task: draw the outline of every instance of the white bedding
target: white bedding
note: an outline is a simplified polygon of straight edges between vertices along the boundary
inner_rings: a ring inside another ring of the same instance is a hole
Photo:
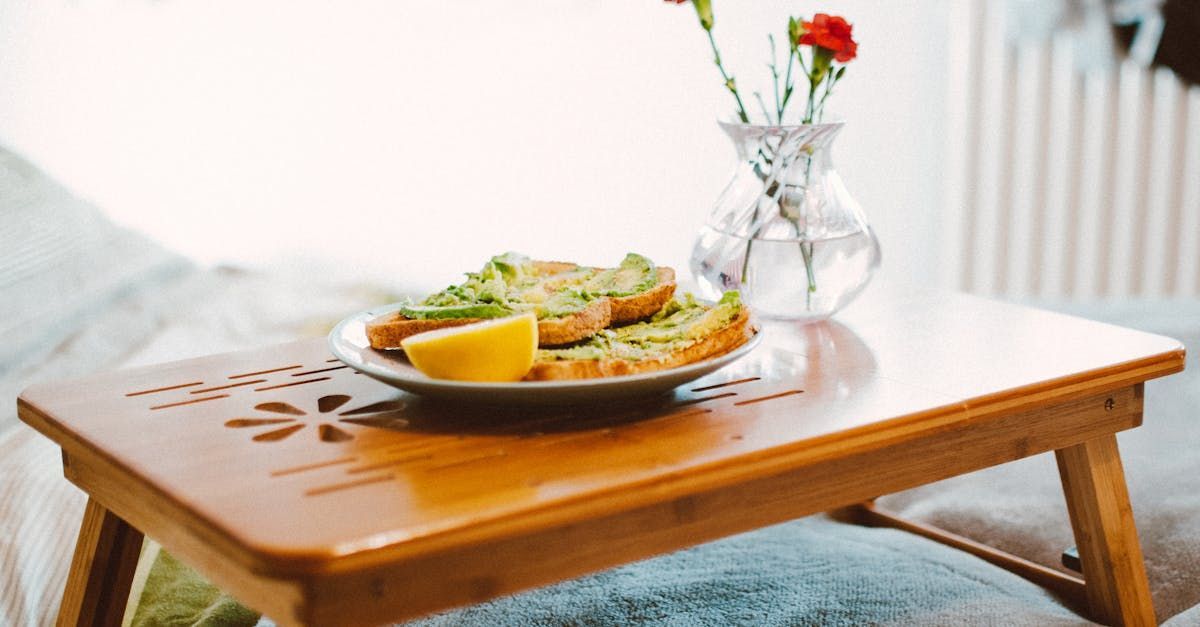
[[[75,376],[94,369],[131,366],[257,346],[323,333],[341,316],[378,302],[383,296],[367,290],[316,285],[279,277],[268,278],[225,271],[191,272],[170,284],[112,303],[106,311],[96,311],[90,324],[55,347],[38,366],[22,369],[24,382]],[[85,500],[82,494],[62,477],[61,458],[57,448],[23,424],[15,424],[15,391],[0,416],[6,426],[0,434],[0,626],[45,626],[53,623]]]

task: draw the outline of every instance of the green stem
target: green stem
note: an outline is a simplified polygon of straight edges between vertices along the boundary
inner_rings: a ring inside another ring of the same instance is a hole
[[[784,84],[784,94],[781,105],[779,107],[777,118],[781,125],[783,122],[783,115],[793,90],[792,75],[793,59],[796,54],[789,54]]]
[[[754,240],[753,238],[747,238],[746,243],[746,250],[744,255],[743,262],[739,279],[739,284],[742,286],[746,285],[747,281],[746,274],[747,274],[752,245]],[[756,220],[757,215],[755,217]]]
[[[764,183],[763,195],[774,197],[779,191],[782,186],[778,180],[767,186],[767,180],[775,173],[773,158],[767,155],[761,144],[757,154],[771,167],[769,171],[764,172],[759,164],[755,163],[754,172]],[[746,282],[746,275],[748,271],[753,242],[759,233],[757,229],[753,232],[748,234],[746,250],[744,254],[739,281],[743,286]],[[759,206],[756,200],[750,224],[756,225],[759,215]],[[763,142],[769,151],[771,149],[770,142],[764,138]],[[777,153],[778,147],[771,152]],[[773,155],[778,158],[777,154]]]
[[[773,35],[768,34],[768,38],[770,45],[771,55],[770,57],[771,61],[768,66],[771,72],[773,81],[773,93],[777,116],[776,117],[778,123],[782,123],[781,113],[782,111],[779,86],[779,74],[777,68],[776,59],[777,53]],[[770,122],[769,114],[766,121]]]
[[[799,247],[804,261],[807,278],[806,309],[812,310],[812,297],[817,288],[813,263],[814,244],[807,237],[807,215],[805,233],[801,234],[798,223],[794,223],[797,233],[797,237],[800,237]],[[813,155],[809,154],[806,159],[804,179],[806,195],[810,182]]]
[[[803,121],[804,124],[810,124],[813,122],[814,110],[814,93],[817,87],[817,84],[812,83],[810,79],[810,87],[808,94],[805,115]]]
[[[772,122],[769,110],[768,110],[764,100],[759,92],[753,92],[762,110],[765,119],[768,124]]]
[[[831,94],[834,86],[838,80],[834,76],[833,68],[831,66],[828,76],[825,91],[816,107],[815,116],[816,121],[819,122],[823,116],[823,109],[826,101]]]
[[[736,87],[736,84],[733,79],[726,71],[723,65],[719,51],[711,30],[712,29],[705,29],[713,51],[715,62],[725,82],[725,84],[734,97],[738,108],[738,113],[740,120],[744,123],[749,123],[749,119],[742,101]]]
[[[807,76],[809,75],[809,71],[804,61],[801,48],[797,48],[795,52],[795,56],[804,74]]]
[[[812,297],[816,291],[815,276],[813,266],[813,242],[809,241],[802,241],[800,244],[800,250],[804,260],[808,283],[808,288],[806,294],[806,308],[812,310]]]

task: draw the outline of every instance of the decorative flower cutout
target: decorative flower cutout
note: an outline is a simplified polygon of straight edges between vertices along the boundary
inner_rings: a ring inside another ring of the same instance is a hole
[[[350,395],[324,395],[317,403],[318,422],[316,426],[318,439],[324,442],[341,442],[354,439],[353,434],[337,426],[334,422],[354,424],[373,428],[392,429],[404,429],[409,423],[402,416],[403,402],[394,400],[373,403],[336,414],[337,418],[325,415],[331,414],[351,400]],[[256,405],[254,409],[272,414],[272,417],[241,417],[228,420],[223,424],[231,428],[244,428],[274,425],[284,425],[252,436],[252,441],[267,442],[282,440],[304,429],[310,422],[303,418],[309,413],[286,402],[266,402]]]

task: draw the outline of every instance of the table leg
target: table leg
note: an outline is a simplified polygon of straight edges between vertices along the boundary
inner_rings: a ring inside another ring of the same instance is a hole
[[[1115,435],[1107,435],[1056,451],[1058,466],[1076,542],[1080,553],[1087,597],[1094,619],[1112,625],[1155,625],[1155,618],[1142,555],[1137,536]]]
[[[111,627],[120,627],[143,540],[143,534],[90,497],[85,510],[68,578],[56,624],[60,627],[81,625]]]

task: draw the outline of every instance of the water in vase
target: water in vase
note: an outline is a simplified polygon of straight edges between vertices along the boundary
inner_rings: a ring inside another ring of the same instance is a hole
[[[757,314],[765,317],[798,320],[817,320],[826,318],[851,301],[867,284],[879,264],[880,253],[877,241],[868,230],[805,241],[774,239],[750,239],[730,235],[706,226],[701,230],[692,254],[691,263],[700,291],[706,298],[717,298],[724,290],[738,289]]]

